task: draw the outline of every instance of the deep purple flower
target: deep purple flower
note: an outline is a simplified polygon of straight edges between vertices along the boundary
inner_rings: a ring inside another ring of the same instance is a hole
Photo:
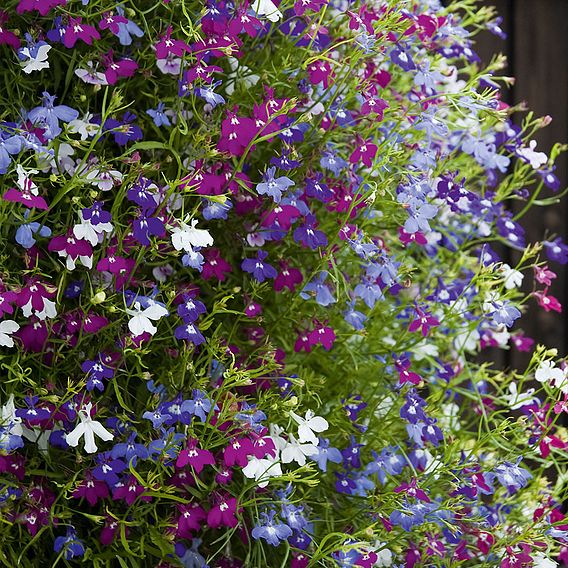
[[[149,456],[149,450],[142,444],[134,442],[137,436],[137,432],[132,432],[129,436],[128,441],[123,443],[119,443],[114,446],[111,452],[111,457],[114,459],[124,458],[127,463],[133,463],[131,464],[136,467],[137,459],[147,459]]]
[[[325,183],[322,182],[323,176],[321,173],[316,173],[314,177],[306,178],[305,183],[306,184],[305,191],[306,195],[314,198],[325,203],[329,202],[333,198],[334,194]]]
[[[240,467],[245,467],[248,463],[248,456],[253,454],[253,446],[250,438],[240,437],[232,440],[225,448],[223,452],[223,460],[226,466],[230,467],[237,465]]]
[[[308,215],[305,220],[305,223],[294,230],[293,237],[295,241],[313,250],[318,248],[327,246],[328,242],[327,238],[324,232],[316,229],[316,219],[314,215]]]
[[[114,119],[107,119],[104,124],[104,131],[108,132],[110,131],[114,139],[117,144],[123,146],[132,141],[136,141],[143,138],[143,134],[141,128],[135,124],[133,124],[137,117],[134,113],[126,112],[123,116],[121,121]]]
[[[278,273],[270,264],[264,262],[268,255],[268,253],[262,250],[259,250],[256,259],[246,259],[241,262],[241,267],[244,271],[253,275],[258,282],[263,282],[267,279],[272,279],[276,277]]]
[[[197,346],[201,345],[206,341],[204,337],[198,328],[194,323],[189,322],[177,327],[174,331],[174,335],[177,339],[181,340],[185,340]]]
[[[46,16],[50,10],[57,6],[64,6],[67,2],[67,0],[20,0],[16,8],[16,12],[20,14],[31,11],[35,11],[39,12],[41,16]]]
[[[206,519],[207,516],[203,508],[196,503],[176,505],[179,515],[177,518],[176,537],[188,539],[193,539],[195,532],[200,530],[202,522]]]
[[[145,212],[141,212],[139,217],[132,222],[132,233],[135,239],[143,246],[149,246],[151,243],[149,236],[162,237],[166,235],[165,223],[158,217],[146,216]]]
[[[206,308],[204,304],[200,301],[191,297],[191,296],[184,294],[182,303],[178,305],[177,310],[178,315],[186,322],[191,323],[195,322],[202,314],[206,313]]]
[[[114,500],[123,499],[129,506],[133,504],[139,496],[141,496],[146,489],[140,484],[135,476],[130,475],[125,482],[118,482],[113,489],[113,493],[112,495]],[[151,501],[150,495],[145,497],[141,497],[141,500],[146,501]]]
[[[114,369],[103,364],[99,355],[98,360],[86,360],[81,365],[82,370],[88,375],[87,380],[87,390],[92,391],[95,387],[100,391],[104,391],[104,386],[103,379],[111,379],[114,375]]]
[[[106,482],[109,487],[115,486],[119,480],[118,474],[124,471],[129,466],[122,460],[113,458],[111,452],[103,452],[96,455],[96,457],[98,464],[92,471],[93,477],[97,480]]]
[[[563,242],[561,236],[551,241],[544,241],[543,243],[547,257],[551,260],[559,262],[561,264],[568,264],[568,246]]]

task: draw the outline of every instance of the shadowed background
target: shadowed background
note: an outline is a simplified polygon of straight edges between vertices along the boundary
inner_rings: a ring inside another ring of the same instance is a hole
[[[493,54],[501,52],[508,57],[508,67],[500,74],[516,77],[515,86],[503,89],[503,100],[512,105],[525,101],[536,117],[548,115],[552,117],[552,124],[536,133],[537,149],[548,154],[555,142],[568,143],[568,0],[483,0],[482,5],[495,6],[503,20],[501,26],[508,38],[504,40],[485,31],[476,37],[476,50],[484,63],[489,62]],[[566,272],[558,263],[549,262],[549,267],[559,275],[548,292],[560,300],[564,308],[564,313],[546,312],[531,299],[530,308],[519,323],[528,336],[545,345],[558,348],[560,357],[568,354],[568,296]],[[566,241],[568,224],[568,198],[564,198],[561,203],[544,208],[536,207],[524,216],[521,222],[526,230],[527,242],[534,242],[552,234],[560,236]],[[524,367],[529,359],[526,355],[511,348],[511,351],[494,350],[489,357],[499,366]],[[561,181],[560,192],[568,185],[568,153],[558,156],[555,173]],[[532,278],[527,274],[523,288],[529,292],[532,288]],[[517,258],[510,255],[505,257],[513,267]],[[525,113],[518,113],[514,120],[519,124]],[[548,190],[542,194],[546,197],[554,194]]]

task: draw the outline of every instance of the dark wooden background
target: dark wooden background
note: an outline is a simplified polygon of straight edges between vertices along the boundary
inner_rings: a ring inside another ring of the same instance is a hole
[[[514,86],[503,91],[504,102],[515,104],[525,101],[538,117],[548,115],[553,118],[551,124],[536,135],[537,149],[548,153],[555,142],[568,143],[568,0],[483,0],[479,5],[495,7],[503,19],[502,28],[507,34],[507,39],[503,40],[487,32],[478,35],[476,49],[483,61],[489,62],[493,53],[504,53],[508,59],[508,66],[504,74],[516,78]],[[558,263],[550,262],[549,267],[560,275],[549,292],[558,298],[565,308],[561,315],[554,312],[547,313],[532,300],[530,309],[522,319],[521,327],[538,342],[558,349],[561,356],[568,354],[568,296],[566,272]],[[522,222],[527,232],[527,242],[537,241],[550,234],[561,235],[566,241],[568,225],[568,196],[559,204],[543,208],[536,208],[525,216]],[[521,368],[526,365],[527,357],[513,349],[508,352],[491,353],[497,365]],[[561,190],[568,186],[568,152],[557,159],[555,172],[561,180]],[[531,290],[532,282],[527,282],[527,289]],[[512,265],[516,258],[509,257]],[[523,119],[520,114],[515,121]]]

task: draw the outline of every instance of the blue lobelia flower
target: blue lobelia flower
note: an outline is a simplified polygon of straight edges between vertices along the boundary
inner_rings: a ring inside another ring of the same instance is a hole
[[[259,195],[269,195],[277,203],[281,202],[282,193],[295,184],[294,182],[285,176],[275,178],[276,167],[269,167],[263,177],[263,181],[256,186],[256,190]]]
[[[291,528],[287,525],[279,521],[276,517],[276,511],[273,510],[261,513],[259,523],[253,528],[252,533],[253,538],[257,540],[262,538],[272,545],[277,546],[283,541],[292,536],[293,533]]]
[[[46,139],[51,140],[58,136],[62,131],[59,122],[61,121],[67,123],[78,118],[79,112],[65,105],[61,105],[53,106],[57,97],[44,91],[42,105],[31,110],[27,116],[32,123],[45,125],[44,135]]]
[[[77,557],[82,557],[85,552],[85,548],[82,542],[77,537],[74,527],[68,526],[66,535],[57,537],[54,542],[54,551],[58,553],[64,551],[64,558],[67,560]]]

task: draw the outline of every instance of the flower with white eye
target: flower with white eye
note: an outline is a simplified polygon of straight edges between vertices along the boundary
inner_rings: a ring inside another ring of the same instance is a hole
[[[49,68],[48,53],[51,50],[52,46],[42,41],[39,42],[28,47],[19,48],[18,55],[21,60],[22,70],[27,74],[44,69]]]
[[[105,441],[109,441],[113,439],[114,435],[103,427],[101,423],[91,418],[91,413],[92,403],[88,403],[78,412],[80,421],[72,432],[66,435],[66,441],[69,446],[74,447],[78,445],[80,439],[84,436],[84,448],[87,453],[95,453],[98,449],[95,442],[95,435]]]
[[[176,250],[183,250],[189,253],[192,252],[194,247],[205,247],[213,245],[213,239],[208,230],[196,228],[198,221],[193,219],[190,226],[184,222],[180,222],[180,227],[175,227],[172,231],[172,244]]]
[[[298,424],[298,440],[302,443],[311,443],[317,446],[319,442],[317,435],[315,433],[321,433],[327,430],[329,426],[328,422],[323,418],[315,415],[314,411],[308,410],[303,418],[293,412],[289,412],[292,417]]]
[[[156,321],[169,314],[168,310],[160,304],[156,303],[150,305],[143,310],[139,302],[134,302],[134,309],[126,309],[127,314],[133,316],[128,323],[128,327],[135,338],[146,332],[152,335],[156,334],[157,328],[152,324],[151,320]]]

